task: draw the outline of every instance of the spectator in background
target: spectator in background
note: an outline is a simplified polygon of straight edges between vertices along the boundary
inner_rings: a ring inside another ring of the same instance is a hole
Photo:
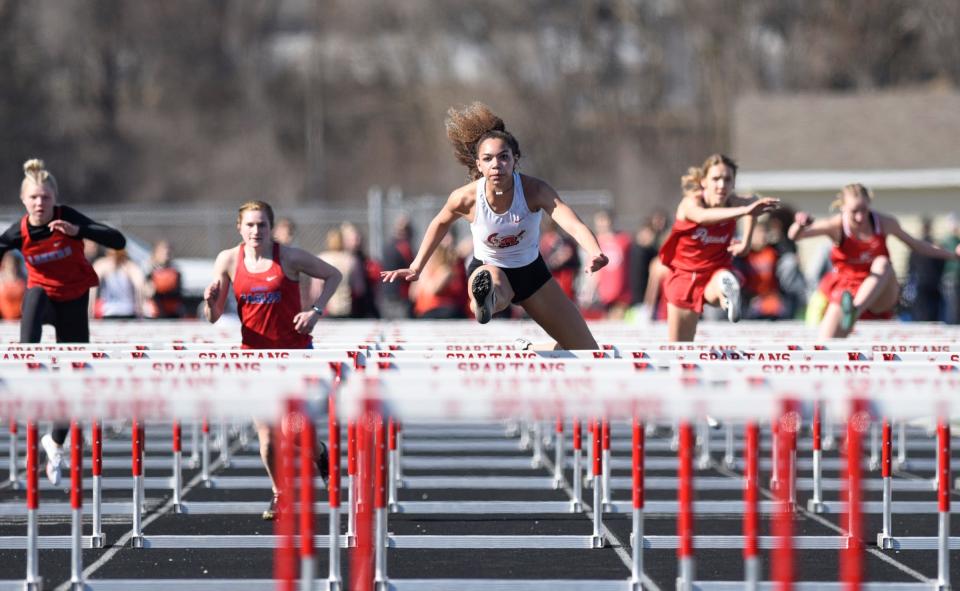
[[[26,278],[19,257],[15,251],[9,251],[4,254],[0,263],[0,317],[5,320],[17,320],[21,318],[21,308],[26,286]]]
[[[544,217],[543,228],[541,232],[540,249],[546,265],[564,293],[572,300],[576,301],[575,290],[575,282],[581,266],[576,242],[558,228],[552,219]]]
[[[910,303],[912,319],[916,321],[935,321],[939,319],[942,299],[941,288],[941,281],[945,267],[946,260],[929,257],[912,250],[909,259],[907,284],[904,288],[904,296]],[[928,217],[924,217],[921,222],[921,239],[927,242],[933,243],[932,232],[932,220]]]
[[[318,255],[322,260],[336,268],[340,273],[344,280],[340,282],[334,293],[330,298],[325,309],[325,315],[332,318],[346,318],[350,316],[352,304],[351,295],[354,290],[361,289],[360,284],[362,278],[358,269],[355,257],[344,249],[343,237],[340,229],[335,228],[328,231],[326,237],[326,245],[327,249]],[[321,281],[315,279],[311,283],[309,303],[315,301],[323,289]]]
[[[631,241],[628,234],[614,231],[611,211],[603,210],[594,215],[594,229],[601,249],[609,259],[609,263],[597,272],[597,294],[601,305],[606,309],[609,316],[615,318],[620,318],[631,301],[629,277],[629,253]]]
[[[410,296],[414,303],[414,314],[417,318],[442,319],[465,318],[464,310],[467,306],[466,279],[464,262],[456,254],[452,233],[448,233],[442,239],[433,255],[424,266],[418,281],[410,284]]]
[[[95,317],[107,319],[133,319],[143,317],[143,298],[145,283],[145,278],[140,268],[130,259],[124,249],[108,249],[107,254],[94,262],[93,268],[99,278],[99,286],[92,289],[91,298]]]
[[[943,286],[945,306],[945,314],[944,321],[950,324],[960,324],[960,261],[950,260],[945,264],[943,279]],[[942,246],[947,250],[957,250],[960,245],[960,219],[952,213],[947,218],[948,235]]]
[[[393,236],[384,249],[383,266],[387,268],[407,268],[412,263],[414,255],[411,242],[413,233],[410,218],[402,213],[396,220],[393,227]],[[411,313],[409,290],[411,284],[407,282],[393,282],[380,285],[381,294],[380,307],[383,317],[390,319],[401,319],[410,317]]]
[[[291,246],[295,243],[296,229],[296,225],[291,219],[284,217],[280,217],[277,221],[273,229],[273,240],[283,246]]]
[[[630,245],[629,270],[631,301],[632,306],[643,304],[649,281],[651,264],[657,256],[659,248],[656,231],[650,221],[646,221],[639,226],[634,238],[634,242]]]
[[[145,290],[147,297],[145,304],[148,309],[146,315],[154,318],[167,319],[180,318],[184,317],[185,313],[181,273],[173,263],[170,245],[166,240],[160,240],[155,244],[151,257],[151,267],[147,277]]]
[[[356,267],[359,273],[359,278],[352,291],[351,318],[379,318],[380,314],[376,304],[376,286],[379,281],[380,267],[378,263],[367,256],[363,246],[363,235],[355,225],[349,222],[344,222],[341,226],[344,249],[354,257]]]

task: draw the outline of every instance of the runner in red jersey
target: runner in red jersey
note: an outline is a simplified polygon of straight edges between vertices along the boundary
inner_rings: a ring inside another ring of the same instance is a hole
[[[69,206],[57,204],[58,190],[55,178],[40,159],[31,159],[24,164],[24,176],[19,195],[28,213],[0,235],[0,257],[9,250],[21,250],[27,269],[27,284],[21,306],[20,341],[24,343],[40,343],[44,324],[54,325],[57,341],[66,343],[89,342],[89,326],[88,307],[90,289],[98,285],[97,275],[83,254],[83,240],[88,239],[110,248],[121,249],[125,247],[125,238],[119,231],[94,221]],[[55,424],[52,432],[41,437],[41,444],[47,457],[46,472],[48,479],[55,485],[59,483],[62,463],[62,447],[70,425]]]
[[[842,338],[849,334],[857,319],[864,317],[890,317],[899,297],[899,288],[886,245],[886,235],[894,235],[913,250],[924,256],[941,259],[960,258],[960,245],[954,253],[914,237],[903,230],[897,220],[891,216],[871,210],[872,193],[861,184],[851,184],[843,188],[834,204],[841,212],[823,220],[816,220],[806,212],[798,212],[787,236],[794,240],[818,236],[829,236],[834,244],[830,256],[835,269],[824,277],[819,288],[829,299],[829,304],[820,325],[820,338]]]
[[[204,312],[210,323],[216,322],[223,314],[232,282],[241,321],[242,346],[247,349],[310,348],[312,344],[310,334],[341,279],[340,272],[317,257],[299,248],[283,246],[273,241],[271,233],[274,218],[272,208],[263,201],[250,201],[239,208],[238,227],[242,240],[241,245],[220,252],[215,263],[215,279],[205,290]],[[264,519],[274,519],[280,491],[277,486],[273,468],[275,437],[270,425],[257,422],[261,456],[271,481],[274,495],[269,508],[263,514]],[[324,286],[316,301],[304,306],[300,304],[299,273],[321,280]],[[328,469],[325,445],[319,443],[316,461],[321,475],[325,480]]]
[[[664,296],[667,301],[668,336],[670,341],[693,341],[704,304],[718,305],[725,309],[732,323],[740,319],[740,281],[732,271],[732,256],[741,256],[748,252],[756,216],[777,207],[777,199],[740,196],[733,193],[737,164],[727,156],[714,153],[698,168],[694,167],[680,180],[685,194],[677,209],[676,220],[660,251],[660,262],[670,270],[663,284]],[[747,224],[742,243],[734,240],[738,218],[747,216]]]

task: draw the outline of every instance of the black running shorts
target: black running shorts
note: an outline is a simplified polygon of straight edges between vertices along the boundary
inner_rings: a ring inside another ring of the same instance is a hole
[[[514,292],[512,303],[518,304],[530,297],[553,277],[540,254],[536,260],[526,266],[515,268],[496,267],[504,272]],[[467,278],[471,276],[476,269],[485,264],[473,257],[467,267]]]

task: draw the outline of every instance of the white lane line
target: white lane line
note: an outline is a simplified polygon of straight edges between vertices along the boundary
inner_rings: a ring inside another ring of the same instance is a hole
[[[88,580],[90,576],[103,566],[121,550],[127,548],[127,544],[133,535],[132,528],[120,538],[98,559],[85,568],[82,575],[84,581]],[[148,516],[142,521],[141,530],[145,529],[148,525],[167,513],[172,509],[174,504],[172,496],[167,502],[154,513]],[[198,473],[183,487],[181,497],[185,495],[202,481],[202,474]],[[218,457],[210,466],[211,473],[218,469],[222,466],[222,457]],[[71,584],[69,580],[54,589],[56,591],[69,591]],[[231,454],[235,453],[242,446],[238,440],[231,447]]]

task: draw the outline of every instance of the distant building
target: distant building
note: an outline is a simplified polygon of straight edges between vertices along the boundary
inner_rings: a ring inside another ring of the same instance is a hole
[[[960,210],[960,92],[927,90],[855,94],[748,95],[739,99],[735,105],[732,144],[732,153],[742,166],[737,183],[741,191],[754,191],[778,197],[793,206],[819,216],[826,215],[836,193],[846,184],[860,182],[875,192],[877,208],[898,215],[908,231],[918,233],[920,216],[943,217],[947,212]],[[899,275],[905,271],[907,251],[897,240],[891,240],[891,253]],[[801,255],[811,261],[822,247],[814,239],[802,245]]]

